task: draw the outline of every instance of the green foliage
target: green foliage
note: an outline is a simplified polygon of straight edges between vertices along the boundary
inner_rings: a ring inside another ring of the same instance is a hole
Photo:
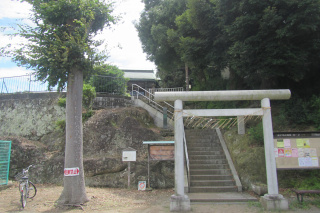
[[[290,100],[287,101],[279,107],[281,108],[281,112],[276,116],[275,120],[278,126],[280,121],[284,124],[290,124],[290,126],[294,128],[298,125],[314,126],[316,130],[320,130],[320,97],[314,94],[311,98],[298,96],[297,95],[293,95]]]
[[[87,121],[88,119],[94,115],[94,111],[90,110],[87,111],[83,113],[82,114],[82,119],[83,123]]]
[[[311,171],[309,175],[310,176],[303,177],[300,181],[296,183],[295,188],[302,189],[311,190],[316,189],[320,189],[320,176],[319,171]]]
[[[301,209],[306,210],[310,209],[310,204],[309,206],[310,202],[308,201],[306,201],[302,202],[302,203],[296,200],[292,202],[290,202],[289,207],[291,209],[296,210]]]
[[[121,70],[116,66],[105,64],[101,64],[103,65],[98,65],[94,67],[95,73],[89,80],[88,78],[88,83],[94,87],[95,87],[97,92],[101,92],[114,93],[122,95],[125,95],[128,79],[124,77],[124,72]]]
[[[83,95],[82,99],[83,107],[88,111],[90,111],[92,108],[93,103],[95,96],[96,98],[96,93],[95,88],[88,84],[84,84],[83,87]],[[59,98],[58,101],[58,106],[66,108],[66,98]]]
[[[320,130],[320,97],[315,95],[311,98],[310,103],[310,108],[309,119],[314,123],[317,130]]]
[[[87,111],[90,111],[92,108],[92,104],[93,106],[94,99],[96,96],[96,92],[94,87],[88,84],[84,84],[83,87],[83,96],[82,100],[83,106]]]
[[[57,129],[62,131],[65,132],[66,128],[66,120],[60,120],[56,121],[56,127]]]
[[[65,108],[66,108],[66,98],[59,98],[58,101],[58,106]]]
[[[173,0],[157,1],[145,0],[145,9],[141,16],[137,27],[144,51],[150,60],[154,61],[158,68],[163,85],[170,85],[172,76],[177,76],[183,80],[183,68],[185,63],[190,67],[193,90],[244,89],[267,89],[288,88],[304,97],[310,97],[314,94],[319,94],[317,79],[319,79],[320,55],[320,0],[308,0],[294,1],[290,0],[268,1],[253,1],[241,0],[237,1]],[[228,67],[230,77],[224,81],[221,76],[221,71]]]
[[[301,97],[297,97],[293,96],[290,100],[286,101],[283,108],[283,112],[286,116],[286,117],[292,124],[293,125],[298,125],[305,124],[308,122],[308,118],[307,114],[309,113],[308,105],[308,101],[300,98]]]
[[[144,0],[145,5],[145,9],[141,14],[139,22],[136,26],[142,46],[143,50],[147,55],[147,58],[152,61],[157,65],[158,69],[157,75],[162,79],[162,87],[184,87],[184,70],[185,64],[177,52],[176,45],[172,40],[177,38],[173,35],[168,36],[172,27],[175,27],[175,20],[177,15],[181,15],[185,10],[187,0],[166,0],[162,1]]]
[[[259,122],[258,124],[249,128],[248,129],[248,134],[250,139],[250,143],[253,145],[254,144],[261,146],[265,145],[264,144],[263,127],[262,122]]]

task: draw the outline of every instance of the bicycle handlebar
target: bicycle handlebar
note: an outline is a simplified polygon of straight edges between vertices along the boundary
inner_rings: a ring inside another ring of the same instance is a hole
[[[28,173],[28,170],[33,167],[34,169],[35,167],[35,165],[32,165],[32,164],[27,167],[28,168],[23,169],[23,173],[26,174],[24,173]]]

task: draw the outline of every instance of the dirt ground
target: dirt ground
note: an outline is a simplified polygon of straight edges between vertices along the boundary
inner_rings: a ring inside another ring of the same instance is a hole
[[[82,212],[104,212],[108,213],[115,212],[130,213],[128,212],[139,213],[161,213],[170,212],[170,196],[174,193],[173,189],[145,191],[140,191],[132,189],[93,188],[87,187],[87,195],[90,199],[90,201],[80,208],[74,208],[68,209],[55,206],[55,202],[61,194],[63,188],[59,186],[45,185],[36,185],[38,190],[37,195],[32,199],[28,199],[27,205],[25,209],[21,208],[20,198],[18,187],[18,185],[15,181],[12,186],[6,189],[0,191],[0,212],[69,212],[73,213]],[[191,203],[192,212],[210,213],[209,212],[237,213],[241,212],[246,213],[252,213],[265,212],[258,203],[232,204],[195,204]],[[320,212],[320,209],[313,207],[308,210],[291,210],[287,212]]]

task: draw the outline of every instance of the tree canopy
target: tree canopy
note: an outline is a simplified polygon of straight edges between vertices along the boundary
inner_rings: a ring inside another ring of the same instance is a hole
[[[233,89],[255,89],[288,88],[298,94],[310,97],[313,93],[320,94],[315,80],[319,78],[320,36],[320,0],[270,0],[266,1],[244,0],[225,0],[221,1],[215,0],[171,0],[157,1],[145,0],[146,5],[137,27],[144,51],[148,54],[150,60],[154,61],[158,68],[162,80],[166,81],[166,77],[178,73],[176,64],[187,63],[190,68],[193,90]],[[228,74],[222,78],[221,71]]]

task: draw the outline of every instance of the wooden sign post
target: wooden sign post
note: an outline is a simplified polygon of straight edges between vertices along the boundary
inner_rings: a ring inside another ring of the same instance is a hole
[[[161,161],[166,160],[170,160],[174,161],[174,141],[143,141],[143,145],[144,144],[148,145],[148,188],[150,188],[150,160],[157,160]]]

